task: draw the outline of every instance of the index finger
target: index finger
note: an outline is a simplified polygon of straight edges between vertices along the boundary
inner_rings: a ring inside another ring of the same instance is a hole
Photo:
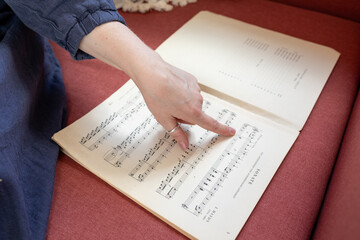
[[[203,112],[201,112],[200,116],[197,118],[196,118],[194,123],[205,129],[219,134],[225,136],[233,136],[236,132],[237,131],[233,128],[219,122],[215,119],[209,116]]]

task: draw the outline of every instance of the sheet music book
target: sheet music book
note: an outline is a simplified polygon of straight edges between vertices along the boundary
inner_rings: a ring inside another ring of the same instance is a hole
[[[203,111],[223,123],[231,126],[238,131],[234,137],[223,137],[196,126],[182,125],[189,138],[190,146],[186,151],[182,151],[168,133],[158,124],[149,111],[136,85],[130,80],[105,101],[77,121],[54,135],[53,139],[61,146],[64,152],[84,167],[187,236],[194,239],[235,239],[299,134],[339,56],[336,51],[327,47],[301,40],[226,17],[205,11],[196,15],[161,45],[157,50],[166,61],[195,75],[202,87],[204,100]]]

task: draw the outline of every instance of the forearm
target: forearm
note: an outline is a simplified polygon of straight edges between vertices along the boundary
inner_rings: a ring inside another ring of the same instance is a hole
[[[149,64],[155,59],[161,60],[161,58],[151,49],[147,46],[126,26],[119,22],[109,22],[95,28],[91,33],[84,37],[80,43],[79,48],[85,52],[106,63],[125,72],[136,82],[138,78],[139,73],[138,69],[140,65],[145,68],[147,64]]]

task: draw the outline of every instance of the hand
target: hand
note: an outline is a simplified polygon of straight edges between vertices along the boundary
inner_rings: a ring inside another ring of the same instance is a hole
[[[234,129],[220,123],[214,119],[202,112],[202,107],[203,99],[200,93],[200,89],[194,76],[175,67],[167,63],[154,51],[148,47],[131,31],[125,26],[118,22],[109,22],[96,27],[93,31],[83,38],[80,44],[79,48],[97,58],[113,66],[126,72],[134,81],[140,90],[144,98],[149,109],[153,114],[157,121],[168,131],[176,128],[179,123],[196,124],[206,129],[225,136],[231,136],[235,134]],[[184,131],[179,127],[175,131],[171,132],[171,136],[180,144],[181,148],[185,150],[189,144],[188,139]]]
[[[134,71],[134,75],[133,79],[139,88],[149,109],[157,120],[167,131],[176,130],[171,132],[171,136],[180,144],[181,148],[185,150],[189,144],[187,136],[181,127],[177,127],[179,123],[196,124],[206,129],[224,136],[231,136],[235,134],[235,130],[232,128],[220,123],[216,120],[205,114],[202,110],[203,99],[200,88],[197,83],[196,78],[192,75],[165,62],[161,58],[158,54],[149,50],[148,55],[143,55],[142,62]]]

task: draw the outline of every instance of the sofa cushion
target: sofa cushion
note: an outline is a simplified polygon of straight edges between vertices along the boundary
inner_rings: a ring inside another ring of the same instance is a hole
[[[360,25],[355,22],[324,14],[270,1],[258,0],[244,0],[240,1],[228,0],[207,0],[188,5],[183,8],[178,7],[170,12],[163,13],[154,11],[146,14],[134,13],[122,13],[129,27],[143,39],[150,47],[155,48],[193,16],[201,10],[207,10],[290,35],[331,47],[340,52],[341,56],[309,118],[299,137],[285,159],[239,235],[240,239],[306,239],[310,237],[324,194],[353,102],[356,94],[360,72]],[[184,236],[139,206],[66,156],[61,155],[57,166],[53,200],[48,229],[48,239],[185,239]],[[74,62],[64,50],[52,44],[61,64],[67,89],[69,108],[69,124],[82,116],[108,97],[128,79],[125,74],[96,60]]]
[[[304,8],[336,16],[348,19],[355,21],[360,22],[360,1],[356,0],[330,0],[332,1],[326,0],[315,0],[317,1],[309,0],[274,0],[272,1],[280,2],[286,4]]]
[[[344,138],[339,156],[336,162],[329,186],[314,235],[314,239],[325,239],[329,240],[336,239],[344,239],[351,240],[360,239],[360,173],[360,149],[359,145],[360,141],[360,95],[358,95]]]

